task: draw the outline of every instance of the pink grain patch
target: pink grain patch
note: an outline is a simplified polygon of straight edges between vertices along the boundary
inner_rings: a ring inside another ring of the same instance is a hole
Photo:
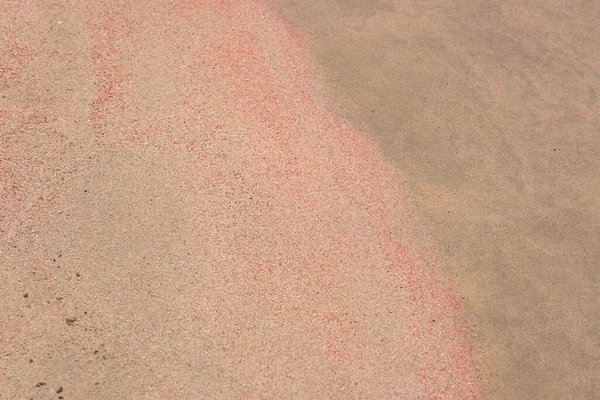
[[[8,240],[12,238],[17,219],[10,216],[11,210],[19,210],[23,208],[24,195],[22,191],[23,181],[28,172],[25,168],[19,166],[19,162],[12,153],[12,149],[15,138],[11,133],[20,125],[25,124],[27,117],[32,115],[27,106],[15,104],[9,101],[11,94],[9,90],[17,86],[18,82],[27,63],[34,56],[20,34],[28,29],[24,16],[31,5],[26,1],[19,2],[3,2],[0,6],[0,89],[3,95],[0,104],[0,240]]]
[[[18,41],[19,30],[24,28],[20,19],[24,9],[30,5],[26,2],[3,2],[0,6],[0,88],[7,87],[20,76],[24,63],[32,56],[25,43]]]
[[[472,339],[461,324],[460,301],[431,267],[423,265],[417,254],[407,247],[404,235],[414,229],[402,191],[400,175],[385,161],[376,145],[317,100],[323,87],[308,61],[309,45],[302,35],[290,28],[268,3],[259,0],[155,1],[130,2],[103,0],[86,4],[87,29],[92,43],[91,61],[97,93],[90,112],[98,147],[124,144],[166,143],[195,160],[195,169],[186,172],[197,177],[198,188],[216,198],[207,211],[216,225],[201,231],[216,253],[230,251],[235,268],[227,280],[242,287],[245,280],[261,282],[262,298],[269,299],[266,314],[277,316],[282,337],[297,335],[305,340],[297,346],[315,352],[310,359],[338,398],[433,398],[466,399],[479,397]],[[139,341],[121,346],[145,354],[150,352],[148,344]],[[106,326],[91,326],[115,344],[118,336]],[[164,359],[150,358],[144,368],[158,370]],[[293,314],[292,326],[283,318]],[[154,80],[148,68],[161,76]],[[202,214],[193,223],[202,226]],[[142,386],[139,395],[149,392]],[[5,164],[10,156],[2,155]]]
[[[209,11],[216,16],[215,29],[206,32],[207,52],[200,55],[202,64],[214,66],[214,81],[223,89],[212,100],[227,108],[236,119],[225,119],[224,124],[241,121],[246,129],[244,142],[257,156],[252,167],[255,194],[270,204],[270,215],[252,214],[240,217],[238,243],[240,253],[250,266],[270,273],[286,264],[293,269],[286,279],[318,277],[313,298],[301,301],[295,300],[293,306],[307,315],[316,316],[314,329],[322,332],[323,345],[332,368],[349,380],[360,374],[366,379],[386,381],[385,375],[402,373],[401,369],[387,369],[371,356],[363,353],[364,341],[373,340],[360,328],[353,328],[346,308],[331,297],[322,294],[344,285],[346,269],[371,261],[359,249],[374,248],[381,264],[364,273],[385,274],[391,269],[408,287],[410,316],[407,322],[410,334],[406,340],[409,351],[415,353],[423,392],[429,398],[476,398],[479,394],[471,340],[466,329],[460,323],[460,301],[430,268],[425,268],[412,251],[401,245],[402,239],[394,229],[395,221],[407,212],[398,186],[399,178],[373,143],[344,123],[328,110],[314,100],[318,82],[307,61],[305,41],[259,1],[243,2],[207,2],[197,6],[196,13]],[[289,282],[273,282],[274,291],[282,293],[289,289]],[[345,390],[337,374],[331,378],[340,391]]]
[[[119,4],[115,5],[99,13],[94,6],[99,8],[103,2],[92,6],[91,14],[95,17],[88,19],[89,30],[94,33],[96,40],[92,50],[92,70],[98,80],[97,84],[98,94],[91,106],[93,120],[97,122],[110,116],[116,109],[123,94],[123,72],[120,62],[120,58],[117,53],[120,39],[119,34],[125,29],[127,21],[122,10],[118,10]]]

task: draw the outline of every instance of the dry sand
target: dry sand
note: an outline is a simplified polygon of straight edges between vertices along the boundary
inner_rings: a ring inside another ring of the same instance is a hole
[[[285,0],[284,13],[309,38],[315,63],[329,82],[329,95],[341,114],[371,135],[408,181],[406,189],[430,238],[420,242],[455,281],[475,336],[484,398],[505,399],[595,399],[600,397],[600,146],[600,3],[596,1],[505,1]]]
[[[2,163],[1,243],[0,398],[225,398],[475,398],[479,396],[478,374],[458,298],[429,265],[409,246],[420,236],[402,189],[403,181],[370,139],[351,128],[324,105],[324,89],[309,64],[307,42],[283,20],[272,5],[259,1],[21,1],[2,2],[1,119]]]

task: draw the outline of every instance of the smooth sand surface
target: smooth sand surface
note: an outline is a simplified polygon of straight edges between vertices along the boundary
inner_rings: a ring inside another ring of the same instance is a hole
[[[448,275],[453,276],[477,341],[477,356],[481,374],[483,399],[594,399],[600,397],[600,145],[600,2],[591,1],[447,1],[285,0],[284,13],[308,37],[317,70],[327,78],[330,98],[341,114],[371,135],[408,181],[405,188],[430,238],[422,241]]]
[[[412,249],[423,234],[404,192],[405,182],[370,138],[352,128],[326,106],[326,90],[310,64],[309,45],[283,18],[273,4],[260,1],[23,1],[2,1],[1,100],[1,240],[0,399],[217,398],[315,399],[478,398],[479,388],[472,339],[461,311],[461,302],[434,264]]]

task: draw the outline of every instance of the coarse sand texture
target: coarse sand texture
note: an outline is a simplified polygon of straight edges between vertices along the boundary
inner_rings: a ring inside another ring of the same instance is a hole
[[[309,63],[307,42],[280,17],[271,3],[257,0],[223,1],[163,0],[113,1],[23,0],[1,2],[0,97],[0,246],[0,398],[206,398],[371,399],[424,398],[465,399],[480,397],[472,341],[465,327],[459,300],[435,270],[410,249],[420,229],[402,192],[402,179],[365,135],[351,128],[324,105],[321,83]]]

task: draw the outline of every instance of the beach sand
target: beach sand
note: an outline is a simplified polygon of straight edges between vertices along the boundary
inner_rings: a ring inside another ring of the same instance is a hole
[[[481,372],[483,399],[591,399],[600,397],[600,263],[600,142],[598,135],[600,124],[600,51],[599,3],[591,2],[533,1],[391,1],[286,0],[282,12],[308,37],[317,70],[327,78],[330,100],[340,114],[370,135],[408,181],[406,188],[426,233],[420,242],[448,275],[453,277],[478,345],[476,351]]]
[[[2,3],[2,164],[1,332],[0,398],[226,398],[478,398],[478,373],[460,301],[435,265],[411,248],[420,236],[413,209],[404,194],[404,180],[369,137],[353,128],[326,106],[326,89],[310,63],[309,45],[270,3],[258,1],[23,1]]]
[[[591,398],[598,393],[597,278],[593,269],[598,253],[597,147],[593,136],[599,124],[593,9],[553,6],[461,5],[376,2],[302,2],[195,0],[118,1],[22,0],[0,2],[0,283],[0,398],[173,398],[377,398]]]

